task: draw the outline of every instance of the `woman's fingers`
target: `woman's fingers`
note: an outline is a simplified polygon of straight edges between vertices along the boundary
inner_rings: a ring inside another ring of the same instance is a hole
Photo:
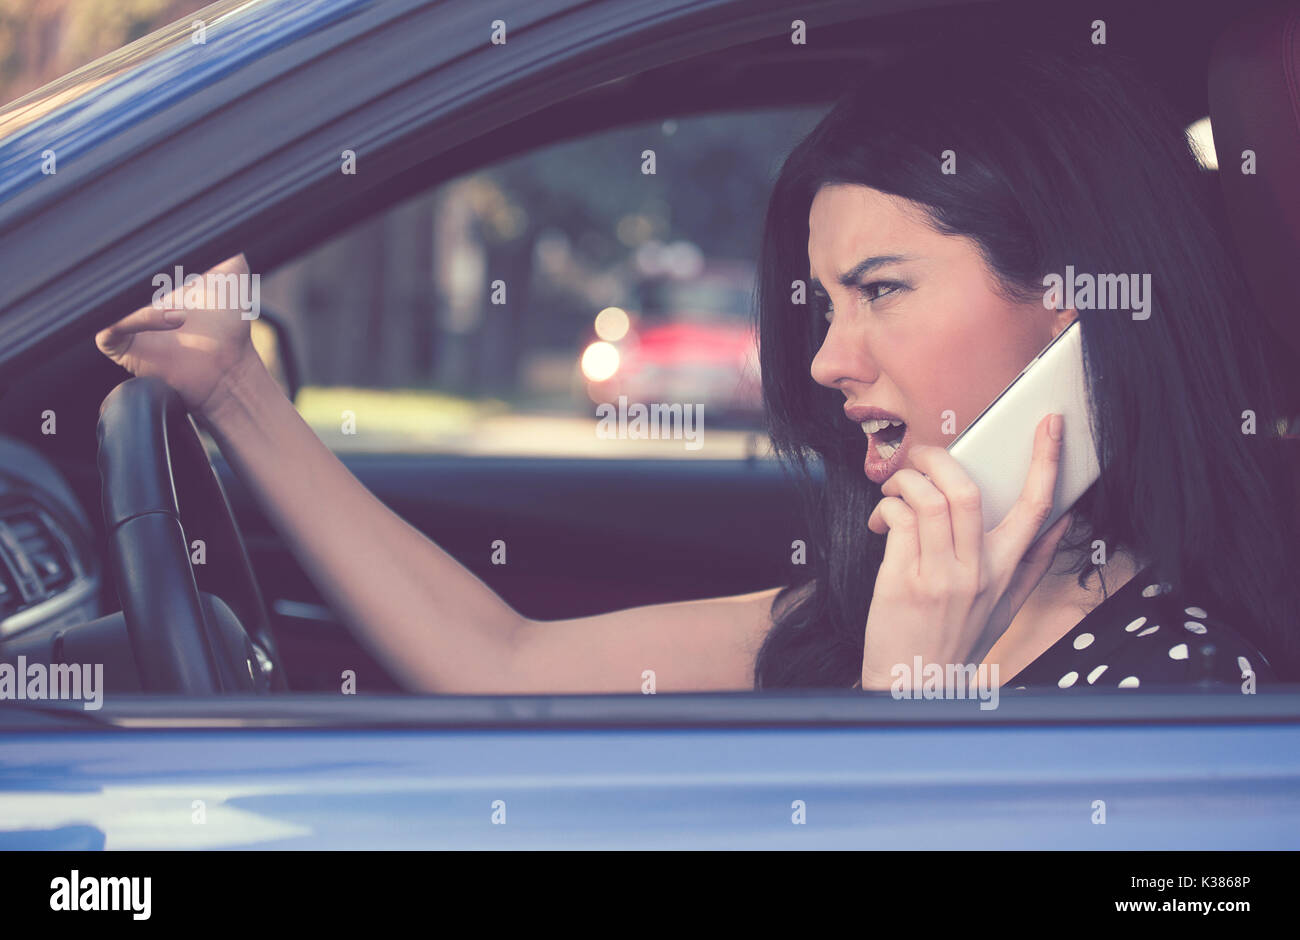
[[[900,497],[915,514],[920,548],[920,569],[923,573],[930,567],[935,567],[942,571],[953,558],[953,537],[947,498],[933,483],[917,470],[905,468],[893,474],[882,487],[882,493],[887,496]]]
[[[868,527],[879,534],[889,533],[881,566],[883,570],[915,573],[917,569],[919,549],[916,515],[901,499],[891,496],[879,500],[868,521]]]
[[[989,545],[998,566],[995,570],[1009,571],[1014,569],[1038,535],[1044,521],[1051,515],[1058,472],[1063,434],[1063,417],[1059,415],[1047,415],[1037,426],[1030,468],[1020,496],[1005,517],[990,534]]]
[[[877,503],[869,517],[867,524],[868,529],[877,534],[884,535],[889,531],[890,525],[888,520],[885,515],[885,507],[882,505],[887,501],[883,499]]]
[[[178,284],[162,304],[140,308],[96,334],[96,346],[107,356],[116,359],[126,353],[136,335],[143,332],[172,330],[184,324],[187,318],[185,303],[188,289],[184,284]],[[214,275],[248,276],[249,272],[246,257],[241,253],[224,260],[204,273],[203,305],[208,309],[229,309],[229,291],[226,305],[216,305],[219,297],[210,297],[208,287]],[[232,296],[240,296],[237,289]]]
[[[911,462],[945,496],[951,525],[952,545],[958,562],[975,565],[980,561],[984,536],[981,495],[978,487],[959,463],[944,448],[932,446],[917,446],[911,453]]]
[[[176,308],[160,308],[149,306],[137,310],[99,332],[96,336],[96,345],[103,353],[111,358],[116,358],[126,352],[136,334],[143,332],[175,329],[184,323],[186,310]]]
[[[248,274],[249,270],[245,254],[242,252],[226,259],[213,267],[209,273],[216,272],[227,272],[241,274]]]

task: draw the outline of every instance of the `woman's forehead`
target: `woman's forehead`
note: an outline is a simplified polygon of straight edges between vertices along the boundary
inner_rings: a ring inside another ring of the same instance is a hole
[[[856,258],[872,255],[905,254],[904,245],[924,236],[927,227],[907,200],[860,185],[836,184],[821,187],[810,208],[808,252],[811,258],[823,253],[833,262],[842,263],[849,254]]]
[[[883,263],[954,257],[966,250],[963,239],[946,236],[928,224],[924,209],[909,200],[859,185],[838,184],[821,187],[810,211],[808,252],[811,280],[834,283],[869,259],[878,259]],[[825,269],[818,271],[819,260]]]

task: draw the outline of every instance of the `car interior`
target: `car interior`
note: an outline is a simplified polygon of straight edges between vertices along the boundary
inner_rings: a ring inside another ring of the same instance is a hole
[[[208,451],[174,401],[146,383],[123,393],[124,372],[99,355],[88,323],[82,337],[5,378],[0,404],[0,660],[103,661],[109,691],[335,691],[346,669],[364,692],[401,692],[397,683],[335,618],[262,512],[219,454]],[[778,586],[791,579],[791,544],[801,537],[800,507],[792,481],[776,462],[756,454],[729,459],[598,459],[443,452],[367,452],[363,447],[340,456],[377,497],[455,557],[525,616],[543,620],[581,616],[641,605],[745,593]],[[321,213],[285,221],[246,247],[251,269],[273,275],[326,242],[465,174],[556,144],[635,123],[770,109],[801,109],[814,120],[847,85],[897,56],[926,56],[958,36],[972,42],[1010,32],[1032,42],[1080,18],[1077,10],[1018,3],[910,11],[848,23],[830,42],[794,52],[785,34],[642,71],[518,118],[431,161],[386,175]],[[1231,168],[1245,148],[1290,155],[1259,163],[1258,176],[1222,173],[1223,213],[1258,300],[1279,340],[1274,349],[1293,414],[1300,413],[1300,382],[1297,378],[1300,223],[1300,61],[1278,27],[1288,8],[1267,8],[1228,31],[1242,9],[1225,4],[1203,17],[1178,17],[1176,3],[1131,8],[1101,3],[1096,18],[1114,17],[1108,41],[1136,55],[1190,123],[1210,115],[1220,164]],[[186,581],[192,569],[198,593],[176,589],[168,641],[158,649],[132,649],[120,611]],[[161,526],[178,505],[186,542],[204,538],[210,563],[177,568],[175,555],[152,554],[158,535],[109,535],[106,519]],[[202,677],[205,652],[193,644],[204,629],[216,649],[216,687]],[[300,337],[282,331],[279,350],[296,385]],[[510,543],[511,564],[494,566],[484,532]]]

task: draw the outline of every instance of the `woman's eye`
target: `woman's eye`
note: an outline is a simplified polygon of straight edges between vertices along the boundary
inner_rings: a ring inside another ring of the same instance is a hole
[[[860,285],[857,289],[860,296],[869,303],[896,292],[904,286],[900,283],[887,281],[875,281]],[[816,300],[825,320],[830,323],[833,312],[833,306],[826,294],[815,294]]]
[[[902,285],[895,282],[883,281],[876,281],[860,286],[859,290],[862,296],[870,302],[897,291]]]

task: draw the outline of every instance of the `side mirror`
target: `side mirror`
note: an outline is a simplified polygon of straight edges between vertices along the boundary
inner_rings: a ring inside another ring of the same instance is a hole
[[[300,386],[300,374],[291,337],[283,319],[263,306],[257,319],[251,321],[251,337],[255,349],[270,373],[282,387],[291,402],[295,402]]]

